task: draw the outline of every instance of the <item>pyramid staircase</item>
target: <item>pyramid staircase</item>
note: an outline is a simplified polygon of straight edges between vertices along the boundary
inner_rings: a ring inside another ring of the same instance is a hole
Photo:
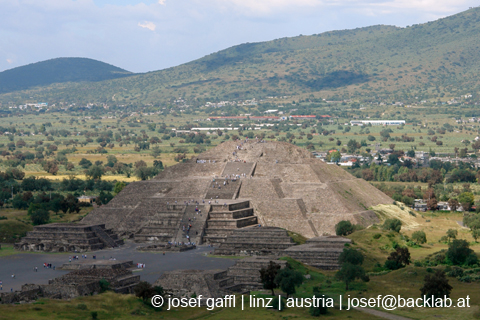
[[[234,230],[250,227],[254,226],[258,224],[258,220],[254,213],[254,209],[250,207],[250,201],[239,201],[234,203],[224,204],[212,204],[206,222],[205,233],[203,237],[203,242],[214,244],[225,242],[228,235],[232,234]]]

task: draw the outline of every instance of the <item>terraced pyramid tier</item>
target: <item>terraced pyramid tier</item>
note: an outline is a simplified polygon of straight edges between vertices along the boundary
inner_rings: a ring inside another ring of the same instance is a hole
[[[313,157],[309,151],[285,142],[244,141],[225,142],[185,162],[167,168],[152,180],[131,183],[108,204],[92,211],[82,222],[90,224],[103,224],[121,234],[134,237],[139,241],[174,241],[185,238],[182,220],[185,216],[186,205],[203,205],[201,220],[195,222],[195,236],[197,244],[203,240],[222,242],[235,229],[257,224],[264,226],[278,227],[298,233],[308,238],[334,234],[334,226],[343,219],[366,226],[379,221],[374,212],[367,210],[374,205],[394,203],[392,199],[362,179],[358,179],[336,165],[327,164]],[[249,202],[248,210],[230,209],[225,212],[209,210],[208,205],[228,205],[239,202]]]

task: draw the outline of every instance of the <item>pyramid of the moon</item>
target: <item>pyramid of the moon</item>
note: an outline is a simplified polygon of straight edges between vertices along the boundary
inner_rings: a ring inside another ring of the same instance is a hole
[[[96,209],[83,219],[83,223],[106,224],[106,227],[127,236],[134,237],[136,241],[168,241],[221,242],[236,229],[263,226],[279,227],[299,233],[309,238],[335,233],[334,226],[342,219],[365,225],[378,221],[375,213],[367,209],[373,205],[393,203],[392,199],[363,180],[356,178],[338,166],[325,163],[313,157],[307,150],[283,142],[227,141],[187,161],[167,168],[152,180],[131,183],[106,205]]]

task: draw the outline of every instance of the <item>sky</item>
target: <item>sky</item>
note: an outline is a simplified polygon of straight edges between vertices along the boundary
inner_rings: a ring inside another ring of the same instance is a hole
[[[393,25],[401,27],[431,21],[457,13],[478,5],[478,0],[39,0],[0,0],[0,71],[40,61],[61,57],[83,57],[99,60],[133,72],[149,72],[175,66],[241,43],[265,41],[286,37],[316,34],[333,30],[351,29],[380,24]]]

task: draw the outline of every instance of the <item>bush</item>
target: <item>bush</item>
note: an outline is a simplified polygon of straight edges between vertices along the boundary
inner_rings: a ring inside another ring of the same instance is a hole
[[[335,227],[336,235],[341,236],[345,236],[350,234],[353,233],[354,229],[354,227],[350,221],[342,220],[344,221],[340,221]]]
[[[320,304],[316,307],[312,305],[309,310],[309,313],[311,316],[318,317],[321,315],[323,315],[327,314],[328,310],[327,306],[326,306],[322,303],[318,303]],[[326,301],[327,297],[325,295],[323,301]]]
[[[449,245],[446,255],[451,262],[455,265],[462,265],[467,262],[467,258],[471,259],[473,259],[468,261],[473,261],[474,258],[469,258],[470,255],[474,254],[473,250],[469,248],[469,243],[465,240],[453,240]]]
[[[286,305],[286,303],[284,299],[280,296],[275,296],[272,301],[271,306],[273,307],[270,307],[279,311],[283,311],[285,309]],[[281,299],[279,302],[279,298]]]
[[[461,268],[457,267],[453,266],[455,267],[447,267],[445,270],[447,276],[452,277],[462,277],[464,274],[464,270]]]
[[[423,244],[427,242],[426,235],[424,231],[415,231],[412,235],[412,240],[413,240],[418,244]]]
[[[378,239],[382,237],[383,236],[379,233],[373,235],[373,239]]]
[[[450,286],[443,270],[436,270],[435,274],[431,275],[427,274],[424,279],[424,284],[421,290],[421,294],[427,296],[428,298],[432,297],[441,297],[446,296],[448,298],[453,286]]]
[[[396,219],[388,219],[384,222],[383,227],[383,229],[387,230],[391,230],[396,232],[400,232],[402,224],[402,223],[400,220]]]
[[[86,310],[88,309],[86,304],[78,304],[77,307],[77,309],[82,310]]]
[[[48,223],[49,219],[50,219],[50,215],[48,211],[43,209],[38,209],[31,213],[31,218],[33,225],[40,225]]]
[[[91,314],[91,318],[94,320],[98,319],[98,312],[94,311],[92,311]]]
[[[469,266],[472,266],[478,264],[478,258],[475,253],[471,253],[467,258],[465,261],[465,264]]]
[[[101,292],[104,292],[108,290],[110,285],[110,284],[106,279],[102,279],[99,281],[100,289],[101,287]]]

